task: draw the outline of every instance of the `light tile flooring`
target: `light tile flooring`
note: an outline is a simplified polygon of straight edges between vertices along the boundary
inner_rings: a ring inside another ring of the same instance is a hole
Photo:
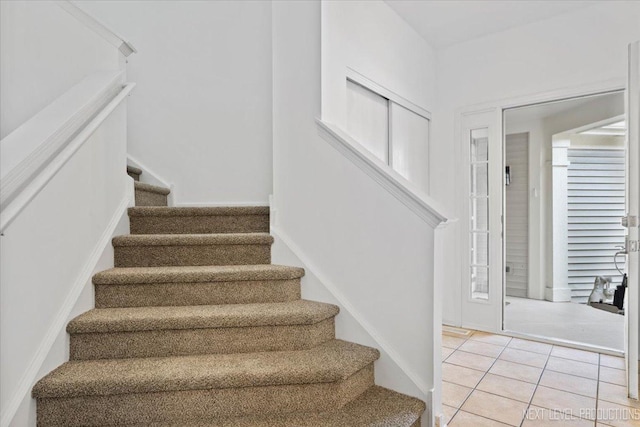
[[[469,338],[443,334],[443,406],[446,420],[451,427],[516,426],[613,426],[617,427],[640,426],[640,402],[626,398],[624,362],[623,358],[475,331]]]

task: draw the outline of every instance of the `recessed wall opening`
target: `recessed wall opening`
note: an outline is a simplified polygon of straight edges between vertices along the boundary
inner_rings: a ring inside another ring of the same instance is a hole
[[[624,351],[624,313],[614,303],[614,293],[623,280],[624,256],[615,255],[623,250],[625,232],[620,221],[625,211],[625,149],[626,127],[624,112],[624,93],[619,91],[504,110],[504,146],[505,174],[504,199],[504,290],[505,294],[504,329],[513,332],[620,351]]]

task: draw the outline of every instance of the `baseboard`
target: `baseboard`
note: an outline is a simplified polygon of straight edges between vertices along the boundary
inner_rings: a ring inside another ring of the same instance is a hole
[[[0,419],[0,427],[8,427],[13,420],[18,410],[38,378],[38,374],[42,367],[59,335],[64,332],[70,315],[87,284],[91,284],[91,278],[98,263],[106,247],[111,244],[111,240],[121,220],[127,213],[127,208],[133,205],[134,195],[133,183],[127,186],[126,192],[104,231],[95,246],[85,266],[81,271],[49,328],[23,376],[20,380],[15,393],[2,412]]]
[[[545,300],[552,302],[571,302],[571,289],[567,287],[565,288],[545,288]]]
[[[392,347],[350,302],[329,279],[324,276],[321,272],[296,244],[292,240],[289,236],[277,227],[271,226],[271,234],[279,241],[298,259],[309,275],[315,276],[326,292],[328,292],[341,308],[341,313],[349,315],[369,337],[385,357],[395,365],[404,376],[412,383],[413,387],[418,393],[414,392],[412,393],[405,390],[400,392],[414,395],[419,394],[418,398],[425,399],[431,395],[431,388],[417,375],[409,368],[404,360]],[[351,337],[345,337],[347,340]]]

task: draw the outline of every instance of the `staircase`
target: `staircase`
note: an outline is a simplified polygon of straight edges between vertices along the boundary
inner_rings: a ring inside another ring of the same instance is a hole
[[[131,235],[114,237],[115,268],[94,275],[95,308],[75,318],[68,325],[71,360],[40,379],[31,392],[37,400],[38,426],[152,425],[157,426],[419,426],[424,402],[374,385],[374,363],[379,357],[378,350],[335,339],[334,320],[340,309],[333,305],[299,299],[303,269],[271,264],[268,207],[167,208],[167,189],[138,182],[142,170],[129,167],[128,172],[135,180],[136,207],[129,209]]]

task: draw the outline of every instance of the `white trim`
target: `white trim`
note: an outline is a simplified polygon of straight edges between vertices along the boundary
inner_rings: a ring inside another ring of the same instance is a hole
[[[422,219],[433,227],[443,226],[456,221],[444,213],[444,209],[440,208],[437,202],[416,187],[383,162],[372,155],[359,143],[333,125],[316,118],[319,135],[389,192]]]
[[[626,217],[640,215],[640,77],[640,40],[630,44],[628,48],[628,83],[626,96],[627,108],[627,177]],[[625,309],[627,339],[625,341],[627,349],[626,355],[628,394],[630,398],[638,399],[638,359],[639,347],[639,310],[640,256],[638,252],[632,252],[627,242],[628,253],[626,268],[628,275],[628,284]],[[640,239],[640,231],[638,227],[627,228],[627,241],[636,241]]]
[[[122,86],[122,71],[96,72],[86,77],[14,131],[2,139],[0,146],[0,173],[2,180],[0,188],[0,203],[5,205],[13,193],[21,185],[63,147],[74,134],[115,96]]]
[[[121,219],[125,215],[129,206],[133,204],[134,191],[133,183],[128,182],[123,197],[103,233],[96,244],[85,266],[81,271],[51,324],[22,377],[20,379],[15,393],[3,410],[0,420],[0,427],[8,427],[25,397],[30,391],[37,378],[38,373],[59,334],[65,327],[72,310],[86,285],[90,280],[93,272],[104,250],[110,243],[117,226]]]
[[[558,345],[565,347],[599,353],[619,357],[624,355],[624,351],[593,345],[557,338],[548,337],[532,334],[525,333],[509,330],[504,330],[499,334],[503,335],[547,344]]]
[[[136,84],[128,83],[103,107],[97,102],[91,103],[89,107],[83,109],[79,113],[83,118],[99,106],[101,107],[97,115],[93,116],[88,124],[76,127],[72,138],[63,139],[61,135],[67,135],[67,133],[55,135],[61,137],[43,142],[36,151],[30,155],[13,170],[4,179],[0,188],[0,199],[3,205],[0,217],[0,233],[4,231],[8,226],[70,159],[73,155],[89,138],[120,104],[127,96]]]
[[[367,322],[362,314],[357,310],[331,281],[324,275],[320,271],[314,264],[284,231],[272,225],[270,230],[271,234],[275,234],[316,278],[317,278],[322,285],[355,320],[400,369],[423,394],[427,398],[432,389],[423,381],[421,377],[413,372],[408,366],[404,358],[393,349],[391,345],[384,340],[373,326]]]
[[[456,109],[456,117],[467,114],[471,114],[490,111],[497,108],[501,110],[529,106],[544,103],[566,100],[580,97],[593,96],[625,90],[626,86],[626,79],[612,79],[573,87],[565,87],[538,93],[533,93],[495,100],[461,107]],[[498,113],[502,114],[502,110]]]
[[[425,109],[401,96],[361,74],[355,70],[347,66],[346,75],[346,79],[365,88],[387,99],[392,102],[401,106],[431,121],[431,113]]]
[[[130,56],[133,53],[137,53],[137,51],[133,45],[121,36],[109,28],[104,24],[86,12],[70,1],[66,0],[56,0],[55,3],[71,15],[80,21],[80,22],[103,38],[109,43],[115,47],[126,57]]]

